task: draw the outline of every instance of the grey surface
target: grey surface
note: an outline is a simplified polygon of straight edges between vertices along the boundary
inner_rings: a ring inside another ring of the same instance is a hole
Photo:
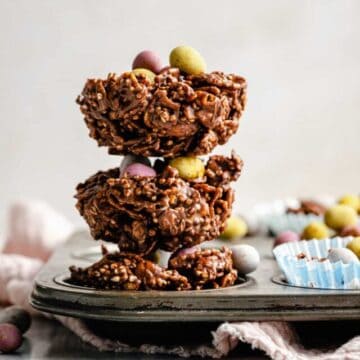
[[[33,320],[32,328],[25,334],[25,340],[23,344],[16,353],[7,355],[0,354],[1,360],[39,359],[134,359],[173,359],[175,356],[161,355],[147,355],[139,353],[122,353],[100,352],[91,346],[83,342],[67,329],[61,326],[58,322],[38,317]],[[257,351],[252,351],[249,346],[241,344],[236,351],[230,354],[228,358],[233,359],[240,358],[246,360],[258,360],[267,359],[269,358]]]
[[[33,305],[40,310],[79,317],[104,320],[138,322],[150,321],[154,322],[165,321],[207,321],[272,320],[340,320],[360,318],[360,291],[329,290],[307,289],[282,285],[271,280],[274,276],[279,275],[276,263],[271,254],[271,241],[266,238],[249,238],[247,243],[252,244],[259,249],[262,258],[260,266],[256,272],[252,274],[247,284],[220,290],[194,291],[179,292],[173,291],[102,291],[71,286],[54,281],[68,275],[67,268],[71,265],[87,266],[99,256],[100,249],[86,232],[79,232],[62,248],[58,250],[37,276],[32,297]],[[220,245],[216,242],[210,245]]]

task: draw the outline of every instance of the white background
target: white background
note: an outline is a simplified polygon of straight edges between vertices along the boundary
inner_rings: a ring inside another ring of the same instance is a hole
[[[0,154],[1,173],[0,200],[0,224],[4,222],[6,207],[14,199],[28,197],[44,199],[77,223],[81,223],[72,198],[76,184],[98,170],[118,165],[121,159],[109,155],[90,138],[75,101],[87,77],[105,77],[107,73],[129,70],[134,55],[145,48],[158,51],[166,63],[170,49],[181,44],[188,44],[198,49],[206,59],[209,69],[240,73],[249,80],[249,101],[239,131],[225,147],[216,147],[215,152],[228,154],[233,147],[243,157],[245,164],[243,175],[236,185],[237,193],[236,210],[244,210],[259,202],[295,195],[309,196],[321,193],[339,195],[345,192],[360,192],[360,117],[360,1],[242,1],[236,0],[128,1],[39,1],[0,0]]]

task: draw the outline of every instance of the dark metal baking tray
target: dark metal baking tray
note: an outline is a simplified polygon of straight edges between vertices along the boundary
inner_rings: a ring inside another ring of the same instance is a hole
[[[280,273],[271,252],[272,240],[262,237],[245,239],[239,242],[255,246],[261,254],[261,262],[259,268],[238,285],[224,289],[179,292],[175,291],[103,291],[69,285],[64,281],[69,275],[69,265],[86,266],[100,257],[100,245],[92,240],[87,232],[79,232],[74,234],[64,246],[58,249],[36,277],[30,303],[38,310],[58,314],[100,320],[130,322],[159,322],[163,321],[178,322],[188,321],[197,322],[236,321],[245,320],[287,320],[298,321],[321,320],[339,320],[360,319],[360,290],[323,290],[288,286]],[[219,241],[215,241],[206,246],[217,246],[225,244]],[[226,243],[231,245],[236,243]]]

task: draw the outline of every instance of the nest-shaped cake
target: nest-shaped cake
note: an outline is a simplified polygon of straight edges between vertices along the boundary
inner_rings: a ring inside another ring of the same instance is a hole
[[[238,272],[233,267],[232,251],[224,246],[222,249],[204,249],[196,248],[193,252],[181,254],[176,254],[169,259],[169,269],[174,270],[187,278],[191,285],[192,289],[200,290],[205,288],[220,288],[234,285],[238,277]]]
[[[294,207],[290,207],[286,209],[286,212],[292,214],[299,214],[312,215],[310,214],[321,216],[322,214],[323,216],[326,211],[326,207],[320,203],[316,201],[310,200],[301,200],[299,206],[295,208]]]
[[[105,251],[103,258],[94,264],[84,269],[73,266],[70,268],[71,274],[69,281],[72,284],[107,290],[111,289],[118,290],[182,290],[219,288],[234,285],[238,277],[237,271],[233,268],[232,251],[226,248],[221,249],[196,249],[194,253],[174,255],[170,260],[168,268],[164,268],[149,260],[143,258],[138,255],[130,253],[108,253]]]
[[[230,186],[230,182],[236,180],[240,175],[243,163],[241,159],[233,153],[231,157],[219,156],[211,156],[205,166],[204,176],[195,180],[184,180],[179,175],[178,170],[164,162],[159,161],[156,176],[150,177],[120,175],[119,168],[98,172],[83,183],[78,185],[76,197],[78,210],[87,222],[94,238],[117,243],[121,251],[130,252],[142,255],[147,254],[157,249],[161,249],[172,252],[182,248],[187,248],[218,237],[224,229],[226,219],[230,216],[234,197],[234,193]]]
[[[201,155],[208,154],[218,144],[225,144],[228,140],[238,129],[239,121],[246,103],[246,82],[244,78],[233,74],[227,75],[221,72],[204,73],[197,75],[186,75],[176,68],[171,68],[163,71],[155,77],[154,82],[150,81],[145,75],[126,72],[120,75],[109,74],[107,79],[89,79],[77,101],[82,112],[85,116],[85,121],[90,131],[90,136],[96,140],[99,146],[107,146],[111,154],[133,154],[145,156],[152,156],[173,157],[181,155]]]

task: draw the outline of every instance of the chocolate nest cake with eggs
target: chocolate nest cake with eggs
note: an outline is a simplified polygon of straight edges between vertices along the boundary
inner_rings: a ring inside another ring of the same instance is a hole
[[[234,197],[234,193],[229,184],[239,177],[242,166],[242,160],[233,153],[232,157],[212,156],[206,164],[204,177],[192,180],[181,179],[177,170],[164,162],[164,169],[152,177],[130,176],[126,173],[121,177],[119,168],[99,172],[77,187],[77,207],[89,225],[93,238],[117,243],[120,250],[144,255],[159,248],[163,250],[174,252],[180,248],[188,248],[205,241],[211,240],[219,236],[224,229],[225,221],[230,215]]]
[[[88,224],[93,238],[116,243],[119,249],[117,253],[109,253],[103,248],[103,258],[96,263],[84,269],[71,267],[70,283],[100,289],[137,290],[196,290],[231,286],[236,283],[238,276],[233,264],[232,253],[229,249],[201,249],[196,245],[216,238],[221,234],[231,213],[234,196],[230,183],[239,178],[243,164],[242,160],[233,152],[230,157],[216,155],[210,156],[206,163],[194,156],[209,154],[217,144],[224,144],[237,131],[240,117],[244,109],[246,97],[246,82],[242,77],[218,72],[206,73],[204,67],[188,64],[192,57],[200,56],[195,50],[190,48],[190,57],[180,51],[178,58],[173,56],[176,47],[170,56],[170,67],[161,70],[153,57],[140,59],[144,67],[120,75],[110,74],[106,80],[88,79],[81,96],[77,99],[92,137],[102,146],[107,146],[110,153],[126,155],[120,167],[98,172],[77,187],[77,208]],[[154,254],[159,250],[173,252],[165,268],[154,261]],[[148,157],[163,157],[151,163]]]
[[[234,75],[226,75],[220,72],[215,72],[208,74],[190,75],[182,74],[178,68],[165,69],[151,81],[145,74],[136,75],[130,71],[120,75],[110,74],[106,80],[92,79],[88,80],[81,95],[77,100],[90,132],[90,136],[96,140],[100,146],[107,146],[111,154],[134,154],[146,156],[152,156],[173,157],[181,155],[204,155],[210,153],[215,146],[225,144],[231,136],[237,131],[240,117],[244,109],[246,98],[246,82],[242,77]]]

